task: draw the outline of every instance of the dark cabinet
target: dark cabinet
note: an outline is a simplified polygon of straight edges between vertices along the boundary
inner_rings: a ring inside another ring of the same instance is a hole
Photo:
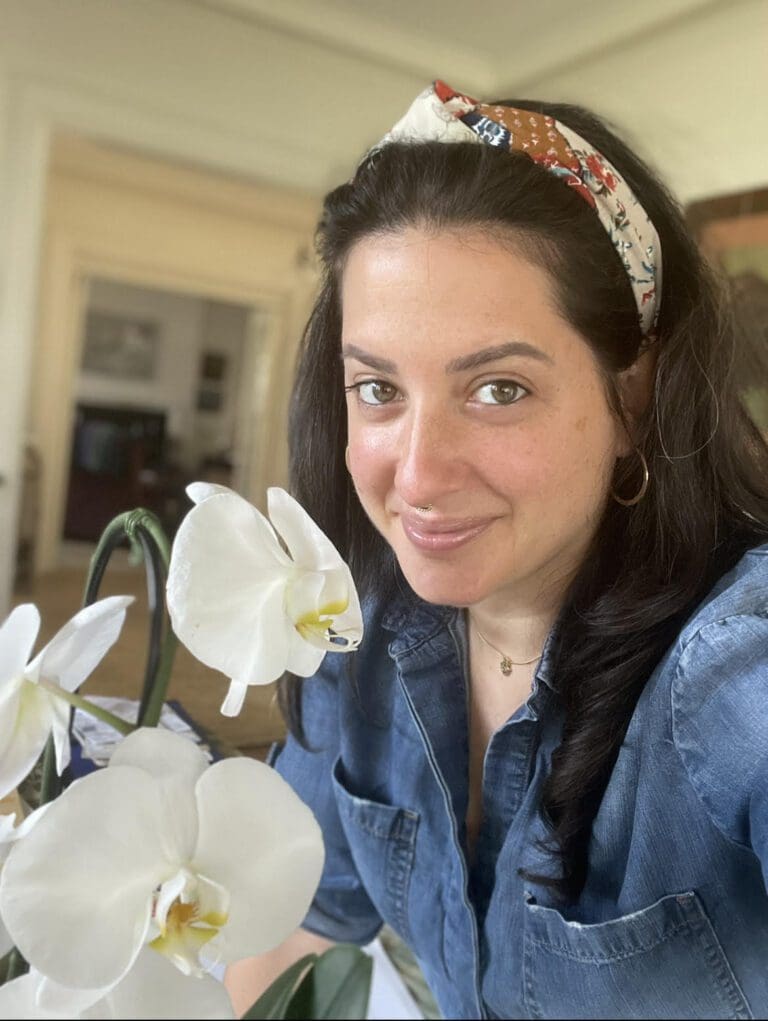
[[[155,512],[167,526],[168,487],[179,483],[165,458],[166,432],[166,417],[163,411],[77,404],[63,538],[96,541],[110,520],[124,511],[143,506]]]

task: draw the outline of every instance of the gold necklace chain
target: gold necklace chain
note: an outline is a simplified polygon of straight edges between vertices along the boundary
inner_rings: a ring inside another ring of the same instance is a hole
[[[530,665],[538,661],[541,657],[541,653],[532,659],[521,662],[514,661],[505,653],[492,644],[482,633],[473,621],[473,625],[479,637],[484,643],[501,657],[499,667],[503,676],[509,676],[512,672],[512,666],[519,666]]]

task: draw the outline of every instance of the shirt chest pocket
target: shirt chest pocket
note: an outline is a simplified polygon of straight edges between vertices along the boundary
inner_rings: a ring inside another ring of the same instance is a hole
[[[408,895],[414,860],[416,836],[419,822],[419,814],[411,810],[371,800],[356,793],[346,776],[341,758],[334,763],[332,775],[336,803],[351,853],[363,885],[382,918],[403,938],[408,940],[411,936],[408,918]]]
[[[565,920],[557,910],[537,905],[531,896],[525,906],[524,963],[524,998],[532,1017],[609,1018],[752,1018],[751,1013],[697,894],[689,892],[665,897],[648,908],[608,922],[588,925]]]

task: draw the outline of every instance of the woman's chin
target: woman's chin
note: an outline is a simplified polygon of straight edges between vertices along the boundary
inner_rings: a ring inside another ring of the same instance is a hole
[[[428,603],[444,606],[466,607],[482,600],[488,593],[483,586],[479,584],[476,576],[472,578],[451,577],[444,572],[437,572],[415,568],[411,565],[400,565],[410,586],[417,596]]]

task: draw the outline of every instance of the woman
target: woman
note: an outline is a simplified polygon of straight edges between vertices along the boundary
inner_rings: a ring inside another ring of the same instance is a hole
[[[347,558],[367,603],[366,637],[349,678],[342,656],[329,656],[316,678],[287,681],[283,694],[292,734],[274,763],[320,819],[328,851],[324,876],[302,932],[272,956],[234,968],[228,981],[244,1006],[273,970],[326,940],[366,943],[385,920],[410,944],[446,1017],[751,1017],[768,1011],[768,904],[762,870],[768,859],[768,620],[768,452],[732,385],[733,331],[717,291],[674,202],[645,165],[597,119],[578,107],[517,101],[482,105],[437,81],[360,166],[353,180],[329,194],[319,236],[326,277],[306,332],[292,405],[293,491]]]

